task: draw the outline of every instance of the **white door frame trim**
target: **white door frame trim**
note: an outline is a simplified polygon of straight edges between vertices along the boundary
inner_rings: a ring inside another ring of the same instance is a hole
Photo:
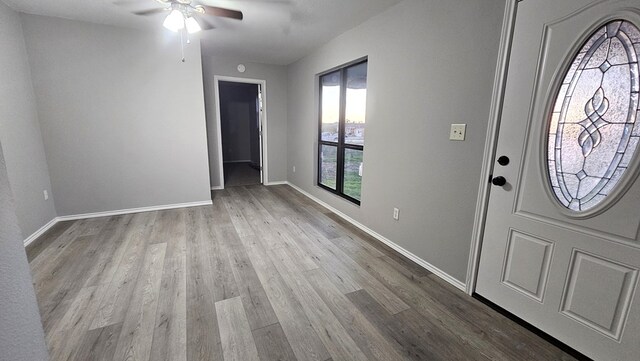
[[[236,77],[223,76],[219,75],[214,75],[214,83],[216,107],[216,117],[217,141],[217,145],[219,160],[218,164],[219,174],[219,187],[214,187],[217,189],[224,189],[224,173],[223,164],[222,141],[221,124],[220,101],[219,82],[224,81],[251,84],[256,84],[261,86],[262,96],[262,112],[261,116],[262,140],[262,160],[263,184],[269,184],[268,169],[267,114],[267,97],[266,80]]]
[[[493,171],[496,148],[502,112],[502,108],[512,44],[518,2],[522,0],[507,0],[504,14],[498,58],[498,63],[496,69],[491,103],[490,114],[485,143],[480,181],[476,206],[470,251],[467,270],[466,283],[466,293],[470,295],[475,292],[481,250],[489,201],[490,189],[489,178]]]

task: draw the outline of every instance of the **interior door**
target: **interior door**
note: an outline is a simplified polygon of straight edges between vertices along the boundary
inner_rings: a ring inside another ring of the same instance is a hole
[[[640,2],[628,0],[523,0],[518,6],[496,153],[498,157],[495,162],[476,288],[477,293],[591,358],[602,360],[640,360],[640,301],[636,299],[640,258],[640,182],[636,181],[639,159],[636,149],[640,135],[640,124],[635,125],[638,114],[638,54],[640,45]]]
[[[260,163],[260,183],[264,185],[264,176],[263,171],[264,167],[263,162],[263,115],[264,117],[263,110],[263,96],[262,85],[258,84],[258,130],[259,138],[258,136],[259,141]]]

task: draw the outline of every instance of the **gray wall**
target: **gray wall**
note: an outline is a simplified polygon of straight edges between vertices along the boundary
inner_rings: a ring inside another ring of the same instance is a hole
[[[148,32],[32,15],[23,15],[23,25],[38,107],[38,111],[58,214],[66,215],[189,202],[210,200],[200,47],[197,41],[186,47],[186,63],[180,63],[179,37],[174,34]]]
[[[245,162],[250,161],[251,154],[250,141],[250,127],[251,117],[249,109],[246,102],[233,102],[226,103],[225,110],[221,110],[221,129],[223,136],[223,162],[236,162],[240,161]]]
[[[288,73],[288,180],[461,281],[465,281],[479,177],[498,49],[504,0],[407,0],[334,39],[313,53],[290,66]],[[364,56],[369,56],[367,116],[361,207],[355,206],[315,186],[318,118],[316,74]],[[448,141],[450,123],[467,123],[467,140],[463,142]],[[393,207],[400,208],[400,221],[392,220]]]
[[[223,136],[223,156],[224,162],[252,161],[254,153],[258,151],[258,158],[257,163],[259,163],[259,146],[253,142],[257,143],[258,125],[257,103],[258,85],[241,83],[220,82],[220,93],[221,103],[220,107],[221,121],[221,129]]]
[[[20,18],[19,14],[0,2],[0,140],[3,145],[8,175],[16,203],[16,212],[23,236],[27,237],[51,220],[56,216],[48,170],[41,133],[38,121],[36,105]],[[49,201],[44,201],[43,190],[47,190],[50,194]]]
[[[267,113],[268,153],[268,178],[264,182],[278,182],[287,180],[287,87],[287,67],[281,66],[246,62],[241,59],[234,59],[215,56],[203,58],[203,65],[207,126],[209,145],[209,154],[211,187],[220,187],[218,170],[219,160],[217,144],[218,138],[216,123],[216,98],[214,80],[214,75],[266,80],[266,109]],[[246,73],[239,73],[236,66],[241,63],[246,64]]]
[[[22,241],[22,237],[18,224],[2,151],[2,144],[0,144],[0,361],[41,361],[48,360],[47,350],[44,338],[44,333],[41,322],[26,255]],[[5,13],[4,5],[0,2],[0,13]]]

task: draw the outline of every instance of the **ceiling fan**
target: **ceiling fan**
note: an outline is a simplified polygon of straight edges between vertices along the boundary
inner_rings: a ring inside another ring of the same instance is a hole
[[[206,15],[218,17],[223,17],[240,20],[244,19],[241,11],[219,7],[204,5],[192,0],[154,0],[164,6],[160,8],[138,11],[134,11],[133,14],[144,16],[148,16],[155,15],[160,13],[169,12],[163,23],[164,27],[174,32],[185,30],[190,34],[196,33],[202,30],[208,30],[215,27],[201,17],[196,20],[196,16]]]
[[[139,11],[134,11],[133,15],[150,16],[162,13],[169,12],[163,23],[164,27],[174,32],[180,32],[180,41],[182,53],[182,62],[185,62],[184,47],[184,34],[187,33],[187,45],[191,43],[188,34],[196,33],[204,30],[214,29],[214,26],[201,17],[205,15],[219,17],[223,17],[240,20],[243,20],[243,13],[239,11],[220,7],[204,5],[192,0],[154,0],[163,5],[162,7]],[[114,4],[124,4],[141,2],[145,2],[149,0],[119,0]],[[196,20],[196,16],[200,17]]]

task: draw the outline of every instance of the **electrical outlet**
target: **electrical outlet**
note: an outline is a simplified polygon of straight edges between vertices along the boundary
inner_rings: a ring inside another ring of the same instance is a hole
[[[465,140],[466,130],[466,124],[451,124],[450,136],[450,140],[460,141],[464,141]]]
[[[49,199],[49,195],[47,190],[43,190],[44,200],[48,200]]]
[[[394,208],[393,211],[393,219],[395,220],[399,220],[399,210],[398,208]]]
[[[297,172],[296,171],[296,166],[293,166],[292,169],[293,173]]]

